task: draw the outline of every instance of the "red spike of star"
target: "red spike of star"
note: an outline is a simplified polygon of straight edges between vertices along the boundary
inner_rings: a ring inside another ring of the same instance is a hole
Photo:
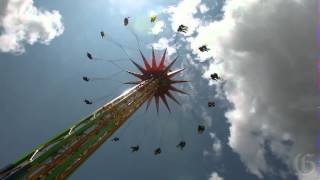
[[[140,65],[133,61],[131,62],[139,69],[140,73],[137,73],[129,71],[127,72],[139,79],[139,81],[128,82],[127,84],[137,84],[148,79],[153,78],[158,78],[159,82],[159,86],[153,94],[153,95],[148,98],[146,110],[148,109],[153,98],[155,99],[156,108],[158,113],[159,109],[160,101],[162,101],[170,113],[171,111],[168,102],[166,97],[167,97],[175,102],[180,105],[179,101],[177,100],[171,92],[172,91],[179,93],[185,94],[187,93],[173,86],[173,84],[180,83],[189,82],[182,80],[174,80],[173,77],[177,74],[184,70],[183,69],[171,70],[172,66],[176,62],[177,58],[176,58],[167,65],[165,63],[166,54],[167,50],[165,50],[161,57],[160,61],[161,62],[157,63],[157,59],[153,47],[152,50],[152,54],[151,63],[149,63],[141,51],[140,52],[144,65],[144,67]]]

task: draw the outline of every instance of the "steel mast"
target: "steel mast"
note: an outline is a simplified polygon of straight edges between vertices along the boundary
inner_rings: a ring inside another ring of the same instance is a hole
[[[175,71],[170,70],[176,59],[167,66],[165,64],[165,58],[166,50],[162,56],[161,62],[157,65],[153,48],[152,50],[152,65],[150,65],[141,52],[145,66],[144,68],[133,61],[134,65],[140,70],[142,74],[130,72],[129,73],[139,78],[140,81],[126,83],[136,85],[119,96],[98,109],[90,115],[58,135],[44,144],[41,145],[16,162],[4,168],[0,173],[0,179],[65,179],[73,172],[92,154],[119,128],[127,121],[132,114],[148,100],[147,108],[154,97],[158,111],[159,107],[159,99],[160,97],[170,112],[166,97],[167,96],[177,103],[179,103],[169,90],[185,93],[171,85],[175,83],[187,82],[185,81],[179,81],[170,79],[175,75],[184,69],[180,69]]]

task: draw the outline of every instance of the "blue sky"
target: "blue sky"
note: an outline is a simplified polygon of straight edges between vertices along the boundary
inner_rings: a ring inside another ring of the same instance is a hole
[[[110,41],[111,38],[124,46],[130,57],[141,63],[142,59],[134,49],[138,47],[133,31],[139,38],[142,52],[149,58],[151,54],[151,44],[155,47],[159,56],[167,46],[171,60],[179,54],[179,60],[175,66],[187,68],[179,78],[193,81],[179,87],[190,93],[190,97],[186,96],[177,96],[183,107],[170,103],[175,112],[170,115],[162,105],[159,117],[156,113],[154,103],[146,114],[143,106],[115,135],[120,137],[120,143],[107,142],[72,175],[69,179],[145,179],[192,180],[264,179],[303,179],[308,176],[296,172],[291,162],[297,154],[314,153],[316,130],[312,110],[291,106],[291,97],[297,97],[296,105],[314,104],[314,69],[301,78],[310,80],[277,80],[272,76],[282,72],[294,76],[294,72],[302,72],[313,67],[314,61],[300,62],[292,56],[310,58],[309,54],[315,51],[313,46],[307,46],[314,37],[299,32],[312,32],[314,19],[312,6],[314,2],[286,0],[282,3],[272,0],[266,2],[246,0],[241,3],[231,0],[227,2],[221,1],[192,0],[186,1],[143,0],[138,2],[130,0],[118,1],[111,0],[81,1],[47,1],[34,2],[34,6],[43,11],[60,13],[61,18],[52,15],[52,29],[40,28],[39,39],[31,43],[27,36],[18,41],[20,48],[7,49],[9,42],[2,39],[7,33],[6,29],[12,28],[11,24],[0,24],[0,82],[1,116],[0,136],[2,144],[0,151],[0,166],[6,165],[77,121],[130,87],[120,83],[134,79],[114,65],[103,61],[89,62],[85,56],[87,51],[102,59],[123,59],[117,63],[121,68],[137,71],[123,50]],[[150,12],[158,14],[158,23],[162,22],[164,26],[157,35],[149,33],[154,26],[149,21]],[[181,23],[189,26],[189,32],[185,35],[178,35],[177,44],[174,43],[176,25]],[[226,82],[216,84],[209,80],[209,73],[217,72],[223,76]],[[81,81],[82,76],[107,78],[114,74],[114,78],[91,82]],[[182,138],[188,143],[185,151],[180,151],[174,147]],[[196,48],[205,43],[211,48],[210,52],[201,54]],[[198,124],[204,124],[208,127],[204,135],[198,135],[196,129]],[[282,90],[288,87],[294,88],[298,82],[304,87],[287,94]],[[138,153],[132,154],[129,147],[138,143],[142,148]],[[38,29],[28,23],[23,31],[30,34]],[[162,155],[155,157],[152,152],[158,145],[164,150]],[[215,100],[218,106],[213,109],[206,107],[208,100]],[[0,18],[8,17],[10,12],[0,8]],[[123,27],[123,18],[130,16],[129,28]],[[89,106],[81,102],[86,98],[95,100],[93,105]],[[287,10],[273,16],[272,11],[287,7]],[[299,126],[304,116],[310,119],[305,126]],[[293,18],[288,15],[290,10],[300,9]],[[285,33],[291,27],[298,27],[297,32]],[[102,29],[106,34],[106,39],[102,39],[99,34]],[[302,43],[301,47],[292,45],[298,41]],[[270,98],[273,93],[279,96]],[[296,25],[294,19],[300,20]]]

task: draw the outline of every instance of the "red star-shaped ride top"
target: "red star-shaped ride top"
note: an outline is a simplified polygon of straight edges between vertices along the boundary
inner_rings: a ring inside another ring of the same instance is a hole
[[[179,80],[174,80],[172,79],[175,75],[184,70],[185,69],[179,69],[172,71],[171,70],[172,65],[176,62],[177,58],[174,59],[169,65],[165,65],[165,60],[167,48],[164,52],[162,56],[159,64],[157,66],[154,49],[152,47],[152,64],[150,65],[145,57],[140,50],[140,53],[144,62],[144,67],[141,66],[135,62],[136,61],[131,60],[134,65],[139,69],[140,73],[130,72],[132,71],[126,71],[135,77],[139,78],[139,81],[132,82],[128,82],[125,84],[138,84],[143,81],[152,78],[158,78],[159,80],[159,86],[157,90],[153,93],[153,95],[148,98],[146,110],[149,108],[151,102],[153,97],[154,97],[157,110],[158,113],[159,111],[159,104],[160,104],[159,100],[161,97],[161,99],[167,108],[169,112],[171,112],[170,108],[168,104],[166,96],[167,97],[168,97],[178,104],[180,105],[180,104],[170,91],[173,91],[184,94],[188,94],[187,93],[173,86],[173,84],[180,83],[188,82],[189,81]]]

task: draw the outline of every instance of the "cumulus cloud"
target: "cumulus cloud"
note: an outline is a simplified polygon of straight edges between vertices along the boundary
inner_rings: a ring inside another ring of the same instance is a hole
[[[40,10],[35,7],[32,0],[7,0],[1,2],[0,13],[0,51],[4,52],[17,53],[22,53],[25,51],[24,44],[29,44],[31,45],[37,42],[44,44],[49,44],[51,40],[63,33],[64,29],[61,19],[62,17],[58,11],[52,11]]]
[[[211,127],[212,125],[213,118],[212,120],[212,118],[208,113],[204,107],[201,107],[201,117],[204,121],[206,126],[207,126]],[[189,108],[192,109],[192,108],[193,107]]]
[[[197,8],[200,4],[202,0],[183,0],[177,5],[168,7],[166,11],[165,12],[170,15],[169,19],[171,23],[171,27],[173,31],[176,31],[181,24],[188,26],[188,31],[185,35],[190,35],[194,32],[201,22],[200,19],[194,18],[194,16],[197,12]]]
[[[209,156],[208,155],[210,154],[208,150],[203,150],[203,155],[202,153],[203,157]]]
[[[224,6],[222,20],[210,22],[203,22],[194,16],[201,10],[201,0],[192,0],[190,1],[182,1],[176,6],[170,7],[168,11],[173,31],[181,23],[191,27],[188,35],[195,34],[187,39],[194,55],[202,62],[208,61],[209,65],[205,70],[203,77],[209,79],[211,73],[216,72],[223,77],[225,83],[209,83],[216,86],[220,95],[226,98],[232,105],[225,115],[230,124],[229,146],[238,154],[250,172],[262,178],[264,173],[273,173],[278,172],[267,159],[273,156],[285,163],[294,174],[300,179],[315,179],[315,171],[308,172],[297,169],[294,161],[299,154],[316,154],[317,131],[318,125],[316,120],[317,100],[316,68],[317,60],[316,32],[317,18],[317,0],[241,0],[227,0]],[[197,48],[205,43],[212,50],[206,53],[201,53]]]
[[[167,48],[168,55],[170,56],[176,52],[176,51],[174,47],[169,45],[170,40],[167,38],[163,38],[165,37],[161,38],[158,41],[158,42],[152,44],[153,47],[158,50],[163,50]]]
[[[214,133],[210,132],[209,134],[211,138],[213,141],[212,148],[215,155],[221,155],[222,145],[220,139],[218,139]]]
[[[203,61],[210,57],[220,60],[219,63],[212,63],[208,69],[206,77],[213,71],[223,75],[226,82],[222,88],[226,98],[234,106],[225,114],[230,123],[230,131],[229,144],[235,152],[239,153],[242,161],[247,165],[249,171],[262,178],[264,173],[271,173],[275,171],[267,160],[267,146],[273,155],[284,162],[301,179],[315,175],[314,171],[305,174],[295,169],[293,161],[297,155],[307,153],[316,154],[317,123],[316,118],[316,108],[317,94],[316,77],[317,73],[316,69],[317,51],[316,40],[317,4],[315,0],[285,0],[281,1],[275,0],[245,0],[241,1],[229,0],[224,7],[224,16],[222,20],[207,24],[196,29],[198,35],[190,40],[192,49],[195,49],[194,53]],[[196,50],[203,42],[212,49],[211,53],[201,54]]]
[[[157,34],[161,33],[165,27],[165,25],[164,21],[156,21],[154,25],[151,30],[151,33],[156,35]]]
[[[205,13],[208,12],[209,8],[204,4],[201,4],[199,7],[199,9],[201,13]]]
[[[220,177],[218,173],[214,172],[213,172],[210,177],[209,180],[222,180],[225,178]]]

